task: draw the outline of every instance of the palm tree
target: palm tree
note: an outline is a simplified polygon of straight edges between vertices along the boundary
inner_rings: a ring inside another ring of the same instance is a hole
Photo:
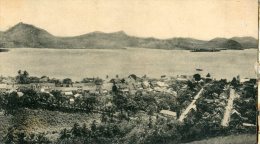
[[[24,71],[22,76],[23,80],[23,83],[29,83],[29,79],[28,76],[29,78],[29,73],[26,71]]]
[[[72,134],[76,137],[77,137],[81,136],[80,125],[77,123],[76,122],[71,130]]]
[[[19,70],[18,73],[18,75],[21,75],[21,70]]]
[[[17,83],[21,83],[21,69],[20,71],[19,69],[18,74],[16,77],[16,81]]]
[[[27,77],[29,76],[29,73],[25,70],[23,73],[24,76]]]
[[[63,139],[71,137],[70,136],[68,133],[67,129],[66,128],[64,129],[60,132],[60,139]]]

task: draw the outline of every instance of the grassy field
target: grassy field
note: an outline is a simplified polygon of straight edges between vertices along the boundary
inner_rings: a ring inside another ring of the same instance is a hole
[[[19,124],[18,129],[25,130],[29,134],[44,133],[46,137],[52,141],[56,141],[59,136],[61,130],[65,128],[70,129],[74,123],[78,123],[81,125],[84,123],[89,127],[93,120],[96,120],[98,124],[100,121],[100,114],[71,113],[65,113],[56,111],[42,110],[36,110],[26,109],[18,113],[13,116],[9,115],[9,116],[0,115],[0,143],[3,142],[2,139],[5,134],[6,136],[7,129],[14,124]],[[256,135],[250,134],[242,134],[240,135],[233,135],[221,137],[210,138],[198,141],[194,141],[187,144],[256,144]],[[136,134],[144,133],[141,127],[137,127],[131,131],[126,137],[126,139],[132,137]]]
[[[99,123],[100,116],[99,114],[95,114],[75,113],[65,113],[56,111],[42,110],[35,110],[27,109],[20,112],[18,113],[13,116],[7,116],[1,115],[0,118],[0,143],[1,143],[3,136],[6,135],[7,129],[14,124],[19,124],[19,125],[18,129],[23,130],[25,130],[28,134],[35,133],[33,134],[45,133],[47,137],[51,140],[56,140],[59,136],[60,131],[64,129],[65,128],[70,129],[74,124],[75,123],[79,123],[81,126],[84,122],[89,127],[93,120],[95,120]]]
[[[194,141],[190,143],[186,143],[189,144],[254,144],[258,143],[256,141],[256,135],[250,134],[244,134],[242,135],[232,135],[228,136],[220,137],[211,138],[199,141]]]

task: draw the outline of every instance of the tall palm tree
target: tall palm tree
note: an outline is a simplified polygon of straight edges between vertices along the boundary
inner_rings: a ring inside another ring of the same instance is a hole
[[[27,77],[29,76],[29,73],[25,70],[23,73],[24,76]]]
[[[19,70],[18,73],[18,75],[21,75],[21,70]]]

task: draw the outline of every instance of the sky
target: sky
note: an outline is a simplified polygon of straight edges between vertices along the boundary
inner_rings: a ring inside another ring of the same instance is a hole
[[[169,38],[174,37],[189,37],[206,40],[217,37],[224,37],[229,38],[235,36],[252,36],[257,38],[258,30],[258,0],[0,0],[0,30],[4,31],[20,22],[31,24],[44,29],[56,36],[74,36],[96,31],[109,32],[113,32],[122,30],[131,35],[143,37]]]

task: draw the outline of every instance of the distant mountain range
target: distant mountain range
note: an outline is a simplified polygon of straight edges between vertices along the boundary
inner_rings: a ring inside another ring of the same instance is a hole
[[[201,49],[219,49],[217,48],[226,49],[236,49],[257,48],[257,39],[250,37],[234,37],[229,39],[225,38],[217,38],[207,41],[190,38],[172,38],[166,39],[148,38],[144,38],[132,36],[127,35],[125,32],[121,31],[112,33],[94,32],[78,36],[70,37],[61,37],[55,36],[44,30],[40,28],[36,27],[32,25],[22,23],[18,23],[18,24],[3,32],[0,32],[0,48],[24,48],[22,47],[31,48],[89,48],[110,48],[110,49],[114,48],[137,47],[147,48],[162,49],[182,49],[186,50]]]

